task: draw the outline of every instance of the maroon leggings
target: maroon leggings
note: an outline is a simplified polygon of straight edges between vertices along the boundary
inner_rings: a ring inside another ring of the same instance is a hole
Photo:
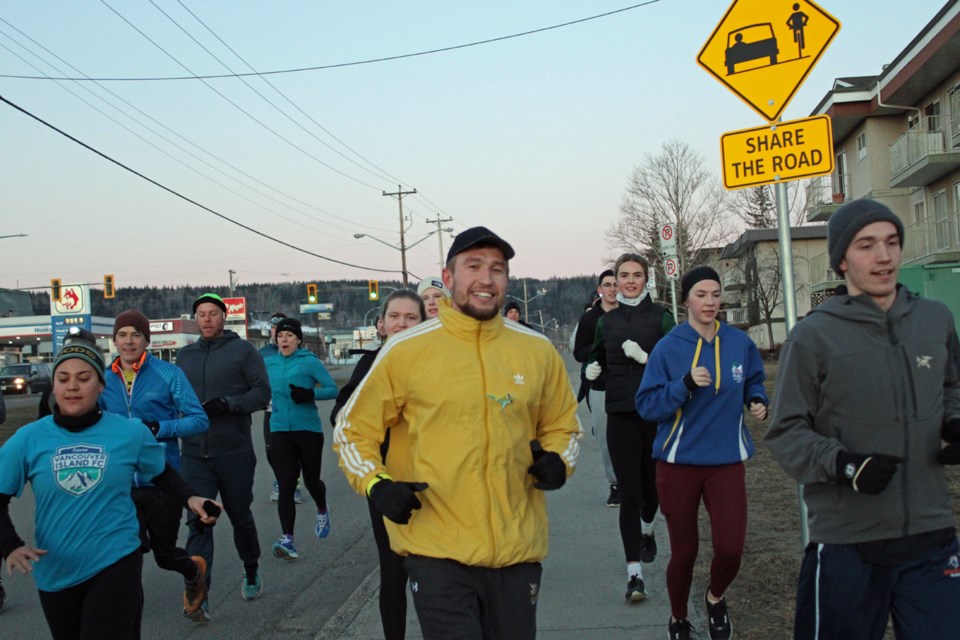
[[[737,574],[740,567],[746,534],[747,507],[744,468],[742,463],[719,466],[702,466],[675,464],[658,461],[656,474],[660,508],[666,522],[671,546],[671,556],[667,569],[667,587],[674,619],[684,619],[688,617],[687,607],[699,544],[698,515],[701,497],[709,515],[712,533],[713,557],[710,570],[710,590],[716,596],[722,596]]]

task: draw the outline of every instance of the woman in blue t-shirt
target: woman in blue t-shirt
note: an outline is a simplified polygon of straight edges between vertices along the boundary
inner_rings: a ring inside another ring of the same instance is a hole
[[[79,338],[67,341],[54,362],[53,392],[56,400],[52,415],[22,427],[0,449],[0,550],[9,572],[34,575],[44,613],[53,639],[123,639],[139,637],[139,622],[142,605],[141,579],[142,559],[137,516],[130,492],[135,472],[171,489],[208,525],[216,521],[203,511],[204,499],[191,493],[173,469],[165,465],[164,450],[143,422],[100,411],[97,403],[104,386],[104,362],[96,344]],[[28,482],[35,497],[35,545],[26,544],[17,534],[9,514],[9,499],[20,496]]]

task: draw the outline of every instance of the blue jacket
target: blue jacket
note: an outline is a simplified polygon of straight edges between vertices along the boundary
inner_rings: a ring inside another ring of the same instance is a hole
[[[707,466],[737,463],[747,459],[754,454],[754,444],[744,420],[744,405],[757,398],[766,406],[769,402],[763,386],[765,374],[761,357],[755,345],[744,332],[721,322],[716,335],[710,343],[702,342],[700,335],[686,323],[677,326],[661,339],[650,354],[642,381],[635,398],[638,413],[645,419],[658,423],[652,454],[655,459],[672,463]],[[710,373],[713,384],[689,390],[683,378],[695,366],[705,367]]]
[[[321,421],[315,402],[297,404],[292,400],[290,384],[300,387],[313,388],[315,400],[335,399],[338,387],[319,359],[309,350],[299,348],[288,357],[280,353],[266,357],[265,362],[270,381],[272,396],[272,413],[270,423],[270,432],[293,431],[305,431],[322,432]]]
[[[99,401],[101,410],[145,421],[158,421],[161,426],[156,439],[165,445],[167,461],[179,472],[181,468],[180,448],[178,438],[201,434],[208,430],[209,421],[192,387],[181,369],[154,356],[148,352],[138,369],[131,390],[128,395],[118,358],[105,370],[105,387]]]

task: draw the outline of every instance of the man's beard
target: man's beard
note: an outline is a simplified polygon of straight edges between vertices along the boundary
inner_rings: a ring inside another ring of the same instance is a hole
[[[490,320],[500,314],[500,306],[498,305],[488,310],[475,308],[469,301],[463,305],[458,305],[461,312],[470,317],[480,321]]]

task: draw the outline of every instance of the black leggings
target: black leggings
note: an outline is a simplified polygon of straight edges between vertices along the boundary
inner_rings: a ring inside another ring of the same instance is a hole
[[[627,562],[639,562],[641,545],[641,518],[648,523],[653,521],[659,506],[656,482],[656,462],[652,457],[652,447],[656,432],[656,424],[645,421],[635,414],[615,414],[608,414],[607,431],[607,441],[611,462],[616,475],[621,497],[619,520],[622,541]]]
[[[407,606],[406,587],[408,575],[404,565],[404,557],[392,551],[382,515],[373,507],[372,502],[367,500],[380,562],[380,576],[379,607],[385,640],[405,640]]]
[[[71,587],[55,592],[39,591],[40,602],[52,636],[54,640],[127,640],[140,637],[139,621],[143,605],[141,584],[142,564],[142,553],[140,548],[104,569],[89,579]]]
[[[278,513],[283,534],[293,535],[296,516],[296,509],[294,498],[298,478],[302,471],[304,484],[314,500],[319,511],[326,511],[326,488],[324,482],[320,479],[324,439],[323,433],[310,431],[273,431],[270,438],[271,462],[279,487]]]

